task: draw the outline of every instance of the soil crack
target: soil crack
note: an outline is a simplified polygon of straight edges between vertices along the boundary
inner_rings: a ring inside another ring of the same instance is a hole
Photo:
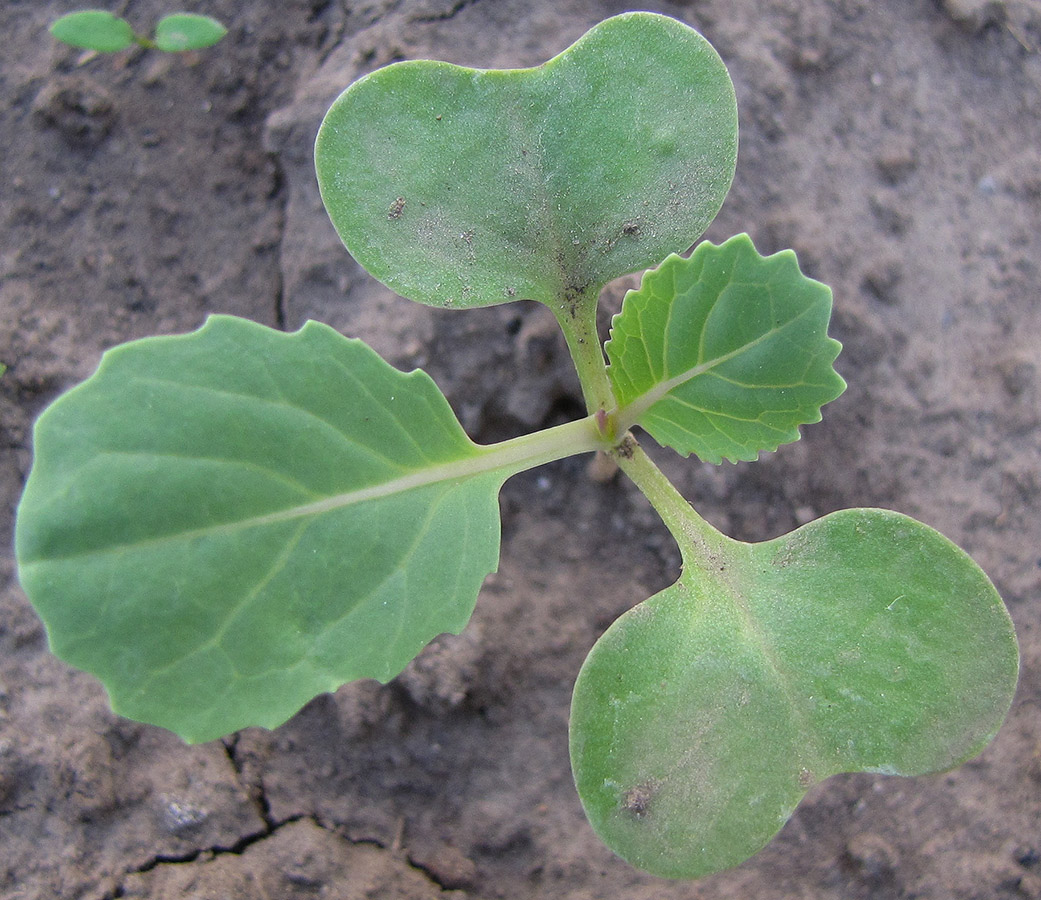
[[[158,854],[145,862],[124,870],[123,878],[150,872],[164,865],[177,865],[192,864],[199,861],[208,862],[220,856],[233,855],[242,855],[249,847],[271,837],[284,827],[302,820],[308,820],[323,830],[334,831],[320,821],[317,816],[301,814],[290,816],[283,820],[268,824],[264,829],[245,835],[230,846],[216,845],[199,848],[180,854]],[[101,900],[117,900],[125,895],[125,890],[121,882],[112,892],[103,896]]]
[[[215,845],[197,848],[181,854],[158,854],[143,863],[124,870],[119,883],[112,891],[102,896],[99,900],[118,900],[126,896],[125,878],[145,874],[167,865],[178,865],[207,864],[222,856],[241,856],[252,846],[272,837],[284,828],[300,821],[306,821],[353,846],[369,845],[392,854],[442,891],[451,890],[472,884],[472,873],[466,871],[461,875],[450,867],[446,872],[440,867],[417,861],[395,844],[389,847],[379,840],[372,838],[352,838],[341,829],[326,823],[316,814],[295,814],[278,821],[270,820],[266,800],[264,806],[266,827],[242,837],[231,846]]]
[[[271,806],[267,796],[262,777],[258,776],[255,780],[251,780],[245,772],[245,767],[238,754],[239,734],[234,734],[221,740],[229,762],[239,781],[255,805],[258,814],[271,834],[279,825],[271,811]]]
[[[285,276],[282,265],[282,247],[285,236],[288,200],[287,178],[279,153],[271,153],[273,168],[273,185],[270,196],[272,201],[278,205],[278,219],[277,232],[278,264],[274,267],[273,304],[274,326],[281,331],[286,331],[288,317],[285,287]]]

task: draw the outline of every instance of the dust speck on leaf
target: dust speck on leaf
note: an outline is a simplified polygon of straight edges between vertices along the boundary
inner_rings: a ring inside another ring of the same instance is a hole
[[[644,818],[650,813],[651,805],[661,786],[657,779],[650,778],[623,792],[621,799],[621,808],[631,815],[636,818]]]

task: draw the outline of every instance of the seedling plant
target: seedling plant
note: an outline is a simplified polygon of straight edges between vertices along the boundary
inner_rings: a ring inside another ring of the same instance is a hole
[[[128,20],[103,10],[84,10],[65,15],[54,21],[49,30],[54,38],[72,46],[104,53],[119,52],[136,46],[170,52],[204,49],[218,43],[226,33],[226,28],[217,20],[201,14],[177,13],[165,16],[158,21],[151,37],[136,33]]]
[[[793,251],[762,257],[745,234],[677,256],[697,241],[724,201],[736,168],[737,114],[733,87],[722,61],[701,35],[669,17],[635,12],[608,19],[542,67],[503,71],[476,70],[430,61],[398,62],[356,81],[332,105],[316,138],[316,168],[324,203],[347,248],[369,272],[403,296],[424,304],[463,309],[529,299],[553,311],[573,356],[588,414],[576,421],[492,445],[472,443],[428,375],[396,371],[364,344],[311,321],[292,335],[222,315],[192,334],[135,341],[108,351],[95,375],[54,402],[36,423],[34,464],[18,512],[16,546],[21,582],[46,624],[54,653],[101,678],[116,712],[204,742],[251,725],[276,728],[311,698],[357,678],[392,680],[437,634],[462,631],[499,553],[498,491],[511,475],[573,454],[604,453],[644,492],[679,546],[684,568],[675,584],[624,613],[594,645],[575,683],[569,734],[575,783],[593,829],[622,858],[656,875],[688,879],[735,865],[770,841],[811,786],[840,771],[915,775],[948,769],[977,754],[996,733],[1010,704],[1018,674],[1018,651],[1009,615],[989,579],[966,554],[922,522],[881,509],[843,509],[764,543],[743,543],[720,533],[693,510],[637,442],[637,428],[665,447],[713,463],[751,459],[793,440],[846,385],[832,366],[841,346],[827,335],[832,292],[801,272]],[[649,267],[639,288],[627,294],[603,348],[595,327],[598,295],[610,279]]]

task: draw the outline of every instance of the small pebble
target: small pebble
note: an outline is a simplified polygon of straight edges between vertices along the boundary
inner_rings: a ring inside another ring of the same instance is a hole
[[[899,856],[896,850],[880,836],[872,833],[862,833],[851,838],[847,845],[846,851],[848,859],[855,867],[862,878],[873,881],[882,881],[892,877],[899,864]]]
[[[1006,12],[1005,3],[1000,0],[943,0],[943,8],[954,21],[971,33],[978,33],[988,26],[1000,24],[1005,21]]]
[[[176,800],[167,800],[164,805],[162,817],[164,827],[170,832],[176,835],[180,835],[197,827],[205,822],[209,817],[209,812],[187,803]]]

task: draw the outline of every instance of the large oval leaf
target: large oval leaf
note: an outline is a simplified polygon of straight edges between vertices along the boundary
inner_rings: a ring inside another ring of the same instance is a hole
[[[109,351],[93,377],[52,404],[36,424],[34,465],[17,515],[16,547],[21,583],[46,624],[54,653],[103,680],[116,712],[174,730],[190,741],[208,740],[248,725],[277,726],[315,695],[357,678],[391,679],[434,635],[460,631],[469,619],[482,579],[497,566],[499,531],[497,493],[508,472],[482,461],[483,450],[468,440],[440,392],[425,374],[395,371],[366,346],[313,322],[291,336],[230,317],[214,317],[196,334],[140,340]]]
[[[157,48],[168,52],[176,52],[202,49],[212,46],[221,40],[227,32],[226,26],[212,17],[196,14],[178,13],[165,16],[157,23],[154,36],[154,41]]]
[[[425,60],[393,64],[359,80],[337,99],[325,118],[316,142],[316,168],[324,202],[345,246],[368,271],[401,295],[427,304],[472,307],[529,298],[557,306],[591,292],[616,276],[656,264],[669,253],[690,247],[716,214],[730,186],[736,161],[737,119],[735,93],[722,61],[701,35],[673,19],[648,13],[630,13],[604,21],[552,61],[533,69],[486,71]]]
[[[571,725],[572,763],[580,796],[596,832],[622,858],[659,876],[692,878],[735,865],[759,850],[782,826],[810,786],[834,773],[862,771],[909,775],[946,770],[977,754],[997,731],[1011,703],[1018,674],[1018,653],[1012,624],[998,594],[982,571],[960,550],[928,526],[890,511],[857,509],[831,514],[779,539],[751,546],[720,537],[710,569],[687,568],[678,583],[625,614],[602,636],[583,666],[575,688]]]
[[[84,10],[63,15],[52,23],[49,30],[53,37],[69,45],[98,52],[117,52],[133,46],[136,41],[134,33],[129,23],[124,19],[104,10]]]
[[[737,235],[719,246],[704,241],[687,260],[675,255],[644,276],[639,290],[627,293],[620,314],[614,318],[607,348],[609,374],[619,405],[620,431],[638,423],[660,443],[688,456],[692,452],[708,462],[755,459],[758,453],[798,439],[800,425],[821,421],[820,407],[843,393],[845,384],[832,365],[842,345],[826,335],[832,306],[830,288],[803,275],[792,250],[762,258],[747,235]]]

